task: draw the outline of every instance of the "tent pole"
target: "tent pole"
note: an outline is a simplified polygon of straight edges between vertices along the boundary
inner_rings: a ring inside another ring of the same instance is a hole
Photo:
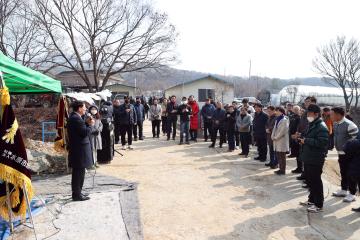
[[[30,201],[28,195],[28,194],[25,183],[23,185],[23,192],[26,200],[27,208],[29,216],[29,218],[30,222],[33,227],[34,235],[35,235],[35,239],[37,239],[37,236],[34,223],[32,214],[31,209]]]
[[[9,222],[11,234],[14,230],[12,214],[12,211],[10,197],[9,185],[8,182],[5,182],[6,186],[6,199],[9,215]]]

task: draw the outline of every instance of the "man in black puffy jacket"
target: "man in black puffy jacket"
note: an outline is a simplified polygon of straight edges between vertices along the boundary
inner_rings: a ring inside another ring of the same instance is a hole
[[[323,189],[323,185],[322,181],[321,176],[326,155],[327,155],[329,138],[329,133],[326,125],[321,118],[320,111],[321,113],[320,107],[314,104],[310,104],[307,110],[307,119],[309,123],[308,129],[304,136],[305,137],[299,137],[298,140],[302,147],[301,148],[300,157],[304,164],[304,170],[306,181],[309,187],[310,193],[308,197],[308,201],[299,204],[303,205],[307,207],[309,212],[317,213],[322,211],[324,199]]]

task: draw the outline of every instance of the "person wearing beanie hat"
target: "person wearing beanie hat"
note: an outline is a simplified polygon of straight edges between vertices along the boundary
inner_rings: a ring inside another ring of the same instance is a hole
[[[322,211],[323,207],[324,198],[323,187],[321,176],[326,155],[327,155],[329,138],[329,133],[326,125],[321,118],[321,110],[319,106],[315,104],[310,104],[307,110],[307,119],[309,123],[308,129],[304,137],[299,137],[297,140],[302,146],[300,154],[300,157],[304,164],[304,168],[305,176],[307,183],[309,187],[310,193],[308,197],[308,201],[302,202],[300,204],[307,207],[309,212],[317,213]]]

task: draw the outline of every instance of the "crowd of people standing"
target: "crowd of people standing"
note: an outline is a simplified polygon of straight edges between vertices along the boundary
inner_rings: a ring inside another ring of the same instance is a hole
[[[247,99],[243,100],[241,104],[235,101],[224,106],[221,102],[207,99],[201,109],[193,96],[183,97],[179,103],[175,95],[167,99],[152,98],[149,103],[138,97],[133,101],[126,95],[122,104],[119,99],[114,99],[111,114],[113,118],[115,138],[115,144],[121,144],[123,150],[133,149],[132,142],[145,139],[143,132],[143,123],[147,117],[151,122],[153,138],[160,138],[160,132],[165,136],[167,141],[176,140],[178,125],[180,130],[179,145],[198,141],[198,130],[202,128],[204,141],[211,141],[209,148],[215,148],[217,140],[220,149],[226,144],[230,153],[241,148],[240,157],[248,158],[252,146],[257,146],[257,155],[254,160],[264,162],[265,166],[275,170],[275,175],[286,175],[286,158],[296,158],[297,167],[290,172],[300,175],[296,179],[303,181],[302,187],[310,189],[308,199],[300,204],[307,207],[308,211],[316,213],[323,211],[324,197],[323,185],[321,177],[325,160],[329,150],[335,148],[338,154],[338,159],[341,176],[341,189],[333,193],[333,197],[344,197],[343,202],[352,202],[356,200],[355,196],[360,184],[360,142],[358,127],[346,114],[344,108],[338,107],[321,109],[318,105],[315,97],[307,97],[302,106],[287,104],[286,108],[281,106],[267,106],[266,110],[259,102],[251,105]],[[100,135],[103,126],[100,120],[99,109],[95,106],[91,106],[88,111],[89,118],[79,118],[86,113],[83,105],[78,102],[73,106],[74,112],[69,119],[69,131],[70,143],[77,139],[90,135],[89,142],[90,154],[81,157],[85,163],[78,165],[80,169],[76,170],[73,183],[73,199],[78,200],[88,199],[80,193],[83,182],[83,168],[90,164],[85,158],[93,158],[92,165],[96,162],[96,151],[102,148]],[[75,149],[69,152],[69,160],[71,164],[78,157],[79,145],[74,143]],[[83,129],[80,136],[76,136],[75,128],[78,124]],[[360,208],[353,208],[353,211],[360,212]]]

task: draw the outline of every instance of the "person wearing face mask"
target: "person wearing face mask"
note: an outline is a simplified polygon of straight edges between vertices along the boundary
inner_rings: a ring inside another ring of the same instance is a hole
[[[88,111],[90,115],[91,116],[87,116],[90,117],[94,120],[94,124],[92,127],[92,131],[90,137],[91,144],[92,148],[93,156],[93,165],[97,166],[97,152],[102,150],[102,142],[101,133],[103,129],[103,125],[101,121],[100,114],[99,114],[97,106],[93,105],[91,106],[90,106]]]
[[[273,145],[276,156],[276,160],[278,161],[279,165],[279,170],[274,172],[276,173],[274,174],[280,175],[284,175],[286,172],[286,154],[289,150],[289,121],[287,116],[285,116],[285,109],[282,107],[279,107],[275,108],[275,113],[276,119],[274,127],[272,131],[271,138],[273,142]]]
[[[234,109],[233,105],[230,105],[227,110],[225,122],[226,129],[225,129],[227,133],[228,146],[228,150],[229,152],[233,152],[235,149],[235,133],[236,117],[236,113]]]
[[[152,130],[153,138],[159,138],[160,132],[160,124],[161,120],[160,116],[162,112],[162,108],[160,104],[158,104],[158,99],[155,98],[153,101],[153,105],[150,106],[149,114],[150,113],[149,119],[152,123]]]
[[[139,135],[139,140],[144,140],[143,133],[143,123],[145,119],[145,110],[143,104],[141,104],[141,100],[140,97],[136,97],[136,101],[134,105],[135,113],[136,113],[137,123],[134,127],[133,131],[134,137],[134,141],[137,141]]]
[[[237,116],[236,121],[237,129],[239,130],[240,134],[241,149],[242,149],[241,153],[239,155],[247,158],[249,153],[249,146],[251,142],[251,135],[250,137],[251,131],[252,118],[251,116],[248,112],[247,108],[243,107],[242,107],[240,111],[240,114]]]
[[[167,105],[167,110],[166,110],[168,115],[167,134],[167,139],[169,142],[170,138],[172,132],[172,139],[175,140],[176,134],[176,130],[178,114],[178,105],[176,102],[176,96],[171,96],[170,104],[169,102]]]
[[[307,201],[299,203],[306,207],[309,212],[317,213],[322,211],[324,201],[323,184],[321,178],[323,167],[328,150],[329,134],[328,130],[320,115],[321,110],[319,106],[314,104],[310,104],[307,109],[307,119],[309,123],[308,129],[304,136],[299,137],[298,141],[301,146],[300,157],[304,164],[304,171],[306,180],[310,193]]]
[[[308,97],[307,96],[304,102],[304,111],[300,118],[298,126],[296,133],[291,136],[292,139],[296,140],[300,137],[302,137],[306,134],[309,124],[308,120],[307,119],[307,109],[310,104],[315,104],[317,103],[317,99],[315,97],[311,96]],[[297,160],[297,169],[301,169],[301,175],[296,178],[298,180],[305,180],[305,176],[303,172],[303,162],[298,157]],[[299,173],[300,173],[300,171],[296,171]]]
[[[178,108],[178,113],[180,116],[180,140],[179,145],[182,145],[183,143],[184,133],[185,135],[185,142],[186,144],[190,144],[189,140],[189,136],[190,118],[192,111],[190,104],[189,106],[186,97],[183,97],[181,103]]]
[[[135,112],[134,106],[131,104],[130,105],[130,101],[129,97],[125,96],[124,99],[124,104],[120,105],[119,110],[119,115],[120,121],[119,119],[120,128],[121,142],[122,146],[122,150],[126,150],[126,142],[125,138],[127,133],[128,140],[127,138],[128,148],[128,149],[132,150],[133,149],[132,144],[133,126],[137,124],[137,116]]]
[[[223,106],[221,102],[217,102],[216,105],[216,109],[213,114],[212,119],[212,138],[211,136],[212,144],[208,147],[210,148],[214,148],[215,146],[217,135],[218,131],[220,135],[220,142],[219,147],[222,148],[222,146],[225,141],[224,126],[224,122],[226,117],[226,113],[224,109],[222,108]]]
[[[334,130],[333,128],[334,136],[334,144],[336,149],[338,153],[338,161],[340,169],[341,179],[341,189],[333,193],[333,196],[338,197],[345,197],[343,201],[346,202],[350,202],[355,201],[356,186],[355,188],[349,184],[348,178],[349,162],[348,158],[344,151],[344,146],[348,141],[356,138],[358,133],[358,128],[355,123],[349,120],[345,117],[345,110],[340,107],[335,107],[331,109],[331,117],[334,123]],[[350,193],[347,192],[350,190]]]

